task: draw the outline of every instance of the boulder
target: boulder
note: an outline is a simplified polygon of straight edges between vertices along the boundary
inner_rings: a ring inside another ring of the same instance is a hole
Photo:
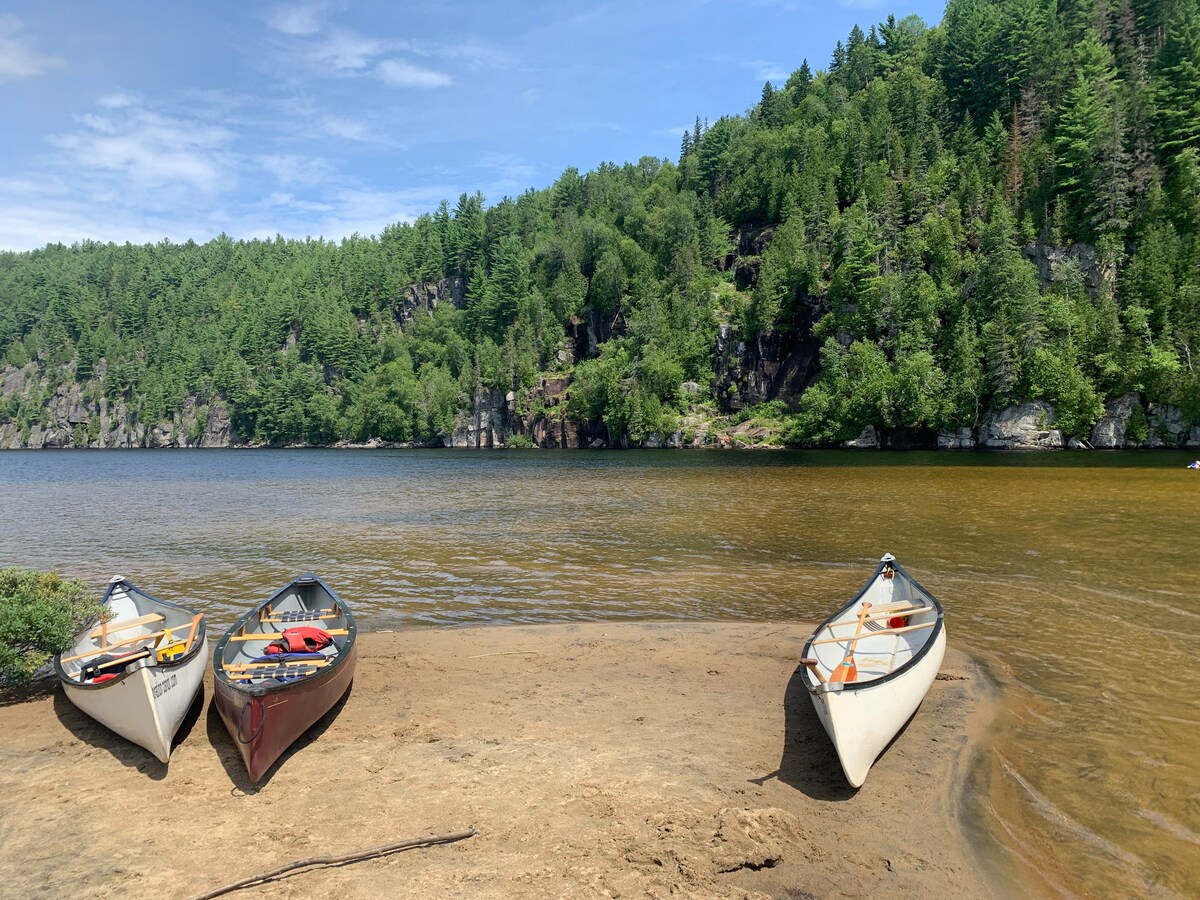
[[[879,447],[879,440],[875,429],[873,425],[868,425],[863,428],[858,437],[850,441],[844,442],[843,447],[851,449],[874,449]]]
[[[1052,427],[1055,420],[1055,407],[1042,401],[1031,401],[998,411],[989,412],[981,425],[979,435],[979,446],[991,449],[1061,449],[1067,444],[1061,431]]]
[[[972,429],[964,426],[955,430],[942,430],[937,433],[937,443],[938,449],[975,449],[976,441]]]

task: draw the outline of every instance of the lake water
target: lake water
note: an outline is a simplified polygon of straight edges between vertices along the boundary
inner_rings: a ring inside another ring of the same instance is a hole
[[[466,451],[196,450],[190,451],[39,451],[0,453],[0,563],[60,571],[101,588],[114,572],[165,598],[188,600],[211,614],[215,631],[301,571],[316,571],[352,603],[364,628],[633,618],[818,620],[858,590],[881,553],[889,550],[944,603],[950,642],[987,660],[999,680],[1003,711],[973,775],[969,815],[983,855],[1020,876],[1023,892],[1071,896],[1194,896],[1200,875],[1200,607],[1199,599],[1200,473],[1184,469],[1189,457],[1173,453],[965,454]]]

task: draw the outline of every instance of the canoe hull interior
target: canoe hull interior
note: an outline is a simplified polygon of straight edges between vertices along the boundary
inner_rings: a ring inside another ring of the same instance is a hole
[[[877,758],[919,707],[937,675],[945,654],[946,636],[941,605],[888,554],[859,594],[816,629],[805,647],[804,658],[816,661],[816,667],[806,667],[803,676],[819,719],[835,747],[846,779],[852,787],[860,788]],[[836,683],[836,674],[841,666],[854,673],[844,684]],[[852,659],[853,669],[843,665]]]
[[[174,738],[201,688],[208,657],[204,618],[199,619],[198,631],[186,653],[172,661],[160,661],[154,651],[188,637],[196,611],[165,601],[146,593],[125,580],[113,580],[105,596],[106,623],[92,623],[77,635],[71,647],[55,658],[54,666],[67,698],[85,714],[127,740],[147,750],[163,763],[168,762]],[[84,667],[104,656],[146,650],[151,651],[149,656],[130,665],[111,680],[95,683],[81,678]],[[138,622],[130,628],[122,623]],[[120,645],[106,650],[113,642]]]
[[[219,642],[213,656],[214,680],[214,704],[242,758],[252,784],[260,781],[291,745],[334,706],[348,690],[353,679],[357,658],[355,620],[344,602],[316,576],[306,575],[290,583],[243,617]],[[273,672],[304,671],[295,677],[278,677],[264,673],[264,657],[277,659],[269,653],[270,645],[280,640],[271,636],[293,627],[316,628],[331,633],[334,643],[302,658],[285,657],[289,661]]]

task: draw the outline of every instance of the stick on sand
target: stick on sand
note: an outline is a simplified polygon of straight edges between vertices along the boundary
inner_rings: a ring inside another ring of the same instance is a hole
[[[316,857],[298,861],[264,873],[259,874],[196,896],[191,900],[208,900],[250,886],[273,879],[293,870],[309,866],[344,864],[381,856],[392,852],[419,847],[452,842],[468,838],[478,834],[475,828],[469,828],[464,830],[421,838],[410,839],[372,849],[331,857]]]

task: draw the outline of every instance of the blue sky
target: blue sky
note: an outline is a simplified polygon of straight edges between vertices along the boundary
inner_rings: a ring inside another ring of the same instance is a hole
[[[940,21],[942,2],[865,0],[667,0],[660,2],[368,2],[253,3],[212,0],[203,3],[121,0],[108,3],[17,0],[0,13],[0,249],[28,250],[50,242],[207,240],[223,231],[236,238],[367,235],[434,209],[441,199],[481,190],[489,203],[550,184],[570,165],[587,172],[599,163],[635,161],[643,155],[677,158],[681,134],[695,119],[740,113],[757,101],[765,80],[780,84],[807,57],[814,69],[826,67],[834,44],[857,22],[865,29],[891,12]]]

